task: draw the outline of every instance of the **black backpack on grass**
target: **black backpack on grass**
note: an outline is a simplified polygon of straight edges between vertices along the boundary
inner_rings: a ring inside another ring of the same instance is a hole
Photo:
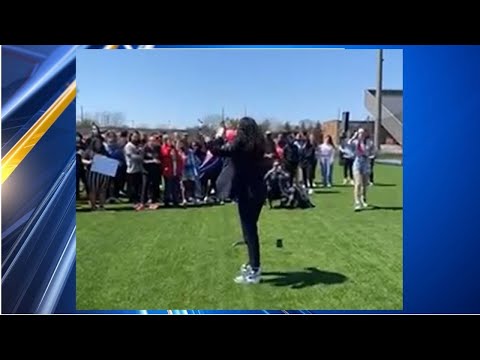
[[[314,208],[315,206],[311,201],[309,196],[307,190],[297,185],[293,185],[289,190],[290,195],[287,202],[281,205],[290,208],[299,208],[303,209]]]

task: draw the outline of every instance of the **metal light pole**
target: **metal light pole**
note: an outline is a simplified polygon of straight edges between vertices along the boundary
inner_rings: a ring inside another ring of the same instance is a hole
[[[383,66],[383,50],[379,48],[378,57],[378,62],[377,85],[376,92],[377,108],[377,112],[374,125],[374,145],[376,150],[379,150],[380,146],[380,127],[382,116],[382,88]]]

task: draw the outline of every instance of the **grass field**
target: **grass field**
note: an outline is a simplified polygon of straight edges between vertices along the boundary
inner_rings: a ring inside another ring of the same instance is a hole
[[[77,309],[365,309],[402,309],[402,225],[403,221],[402,200],[402,167],[377,165],[375,169],[377,185],[370,188],[368,202],[377,207],[357,213],[352,212],[352,187],[337,186],[330,189],[320,189],[311,197],[317,208],[306,210],[270,210],[265,206],[260,219],[260,228],[263,280],[262,284],[249,286],[234,284],[233,278],[246,258],[246,248],[242,246],[234,248],[230,245],[241,237],[236,208],[233,204],[214,207],[182,209],[163,209],[138,213],[118,209],[101,213],[77,212]],[[277,238],[283,238],[284,249],[275,248]],[[340,168],[335,168],[335,183],[340,183]]]

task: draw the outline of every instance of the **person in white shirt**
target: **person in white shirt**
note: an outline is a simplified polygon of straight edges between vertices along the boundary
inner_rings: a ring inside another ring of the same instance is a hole
[[[320,166],[322,177],[323,187],[332,187],[333,167],[335,155],[335,147],[331,136],[327,135],[324,139],[323,143],[318,147],[317,154],[317,158]]]
[[[354,154],[353,172],[354,180],[354,191],[355,211],[359,211],[367,207],[367,191],[371,169],[370,159],[374,153],[374,147],[372,142],[367,138],[365,130],[361,128],[355,132],[348,142],[352,147]]]
[[[340,140],[340,144],[339,148],[340,156],[340,164],[343,168],[344,177],[343,184],[345,185],[349,184],[352,185],[354,184],[353,179],[353,168],[354,154],[351,145],[348,144],[349,137],[348,136],[348,131],[342,134]]]

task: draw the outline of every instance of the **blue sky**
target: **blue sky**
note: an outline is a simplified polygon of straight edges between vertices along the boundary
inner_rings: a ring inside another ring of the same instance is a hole
[[[365,119],[368,113],[364,108],[363,90],[367,88],[376,87],[377,61],[377,50],[270,49],[157,49],[153,50],[80,50],[77,55],[77,112],[82,105],[86,114],[107,111],[124,113],[129,123],[157,126],[170,124],[183,127],[197,124],[197,119],[216,114],[220,114],[224,106],[226,116],[235,117],[242,116],[246,107],[248,115],[260,120],[270,118],[279,121],[297,122],[303,119],[308,119],[324,121],[336,118],[339,111],[351,111],[351,119]],[[384,50],[384,67],[383,88],[403,89],[403,50]]]

